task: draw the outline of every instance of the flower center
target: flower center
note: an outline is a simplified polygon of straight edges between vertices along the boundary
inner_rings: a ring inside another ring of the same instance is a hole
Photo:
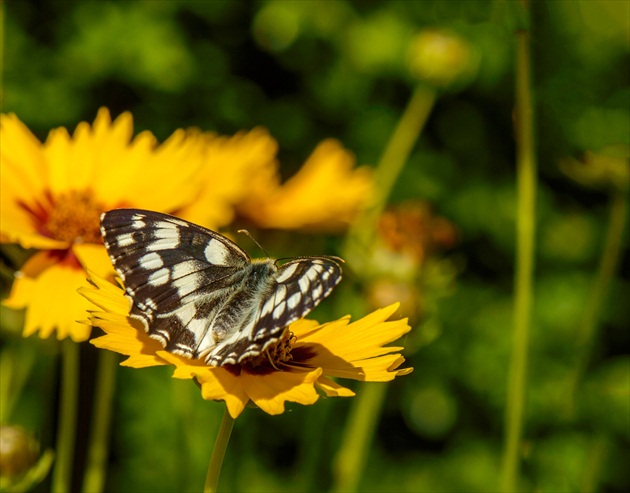
[[[68,242],[101,243],[101,237],[99,226],[99,219],[103,208],[92,196],[89,191],[71,191],[55,196],[54,204],[45,223],[45,229],[50,236],[55,239]]]
[[[242,362],[241,367],[246,366],[248,370],[261,371],[265,371],[278,370],[281,363],[292,360],[291,348],[292,350],[292,344],[296,341],[296,337],[289,330],[285,330],[280,339],[274,344],[269,347],[262,353],[256,356],[247,359]]]

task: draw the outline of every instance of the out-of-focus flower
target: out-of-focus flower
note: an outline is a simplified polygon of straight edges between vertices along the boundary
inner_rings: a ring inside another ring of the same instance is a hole
[[[444,88],[454,85],[458,86],[470,80],[475,75],[478,64],[478,56],[472,46],[463,39],[456,35],[447,31],[436,29],[427,29],[417,34],[411,43],[408,54],[408,62],[410,71],[415,77],[432,85],[437,88]]]
[[[199,185],[199,191],[192,201],[177,211],[177,215],[190,221],[214,229],[231,223],[235,215],[235,207],[249,197],[254,184],[253,176],[273,176],[277,171],[276,155],[278,148],[277,143],[264,128],[256,128],[248,132],[240,132],[231,137],[221,136],[208,132],[199,135],[203,143],[203,166],[194,179]]]
[[[397,314],[407,317],[413,322],[417,321],[423,309],[424,296],[419,284],[443,284],[440,278],[451,274],[441,272],[441,268],[428,268],[429,260],[440,250],[451,248],[456,243],[457,233],[453,224],[446,219],[434,214],[428,204],[421,202],[407,202],[387,209],[379,219],[377,233],[368,275],[367,298],[370,306],[382,306],[396,300],[400,302],[400,308]],[[432,291],[438,291],[434,285]]]
[[[408,255],[420,263],[427,254],[434,252],[438,247],[447,248],[454,246],[456,233],[452,224],[444,218],[435,215],[428,204],[421,202],[407,202],[390,208],[384,212],[379,221],[379,235],[391,250]]]
[[[21,427],[4,425],[0,427],[0,478],[12,481],[22,476],[36,463],[39,453],[39,444],[24,430]]]
[[[321,142],[299,171],[282,185],[277,167],[257,168],[257,173],[251,175],[249,182],[249,193],[237,207],[239,214],[263,228],[294,229],[308,229],[329,231],[339,230],[345,228],[370,199],[372,187],[372,176],[369,169],[363,167],[355,168],[355,158],[337,141],[330,138]]]
[[[88,323],[103,330],[105,335],[90,341],[96,346],[129,356],[121,365],[137,368],[159,365],[175,365],[174,378],[193,379],[200,385],[203,398],[209,400],[224,400],[232,417],[236,418],[250,401],[269,414],[281,414],[287,401],[306,405],[315,403],[319,397],[318,390],[329,396],[353,396],[353,392],[333,381],[330,376],[364,381],[383,382],[411,372],[411,368],[398,369],[405,359],[400,355],[401,347],[385,346],[408,332],[410,328],[404,319],[386,321],[397,310],[397,304],[378,310],[363,318],[351,323],[348,317],[324,324],[304,319],[295,322],[288,327],[282,339],[265,354],[248,359],[239,365],[209,366],[202,360],[193,360],[165,351],[160,342],[149,337],[139,321],[129,317],[130,304],[121,288],[93,274],[89,277],[93,286],[81,288],[80,293],[102,310],[90,312]]]
[[[7,492],[31,491],[38,484],[42,482],[49,472],[54,458],[53,450],[47,450],[40,454],[40,445],[36,439],[19,426],[11,425],[2,425],[0,429],[0,491]]]
[[[99,227],[99,217],[102,212],[119,207],[137,207],[172,213],[184,209],[200,194],[199,174],[209,158],[221,159],[221,164],[213,163],[218,168],[232,169],[230,158],[240,157],[250,151],[248,137],[243,135],[224,152],[216,151],[214,155],[208,151],[208,137],[198,132],[176,131],[161,145],[150,132],[143,132],[133,138],[132,116],[126,112],[112,122],[108,111],[101,108],[93,124],[80,123],[72,136],[63,127],[52,131],[42,144],[15,115],[0,115],[0,136],[2,143],[0,151],[1,190],[0,197],[0,241],[18,243],[23,247],[37,250],[17,274],[11,293],[5,304],[14,309],[27,308],[24,335],[28,336],[38,332],[43,339],[55,332],[59,340],[69,336],[77,342],[89,338],[90,328],[75,321],[83,317],[89,305],[82,297],[76,295],[76,289],[83,284],[86,276],[85,269],[89,268],[103,276],[114,273],[102,243]],[[213,184],[218,197],[215,203],[233,197],[235,188],[244,186],[243,179],[230,176],[219,175]],[[223,208],[217,204],[216,210],[223,214]]]

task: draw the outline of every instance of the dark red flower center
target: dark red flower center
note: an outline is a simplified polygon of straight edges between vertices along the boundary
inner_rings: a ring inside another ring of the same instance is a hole
[[[71,243],[77,242],[82,243],[98,243],[102,242],[99,226],[99,218],[104,209],[102,205],[94,197],[90,190],[73,190],[53,196],[51,193],[46,193],[45,204],[38,203],[34,206],[20,204],[32,217],[33,223],[40,234],[54,239]]]
[[[248,373],[253,374],[262,375],[271,373],[275,371],[281,371],[281,365],[285,362],[292,360],[292,344],[296,341],[296,337],[289,330],[285,330],[281,338],[277,342],[266,349],[260,354],[246,359],[238,365],[229,364],[222,366],[235,375],[239,375],[243,369]]]

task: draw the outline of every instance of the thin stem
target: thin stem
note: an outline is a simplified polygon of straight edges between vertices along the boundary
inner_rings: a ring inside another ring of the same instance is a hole
[[[21,395],[28,377],[35,361],[35,353],[30,345],[24,344],[15,344],[14,341],[8,341],[0,354],[0,425],[10,423],[12,418],[13,408]]]
[[[342,444],[335,459],[335,483],[332,491],[339,492],[352,492],[357,491],[365,466],[375,431],[378,418],[381,411],[388,386],[385,382],[380,384],[365,386],[353,404],[342,440]]]
[[[389,141],[377,166],[374,180],[377,185],[372,203],[353,224],[348,234],[344,250],[346,257],[358,266],[365,265],[371,254],[378,221],[386,205],[392,190],[415,144],[425,125],[436,99],[436,90],[419,84],[416,88]],[[353,406],[336,460],[335,491],[355,491],[364,468],[377,421],[380,414],[387,385],[365,386]],[[362,272],[366,273],[370,270],[365,268]]]
[[[219,479],[224,458],[234,424],[234,420],[230,415],[226,406],[220,427],[217,436],[209,465],[204,489],[204,493],[216,493]]]
[[[103,491],[106,475],[109,446],[109,435],[112,412],[112,406],[118,357],[116,353],[108,351],[100,351],[96,379],[93,420],[88,449],[87,461],[82,490],[87,493],[99,493]]]
[[[52,477],[52,493],[67,493],[71,490],[72,470],[75,442],[78,397],[79,365],[79,345],[68,338],[61,343],[62,369],[61,394],[56,452],[56,459]]]
[[[368,249],[376,229],[377,222],[385,207],[392,190],[427,120],[436,98],[436,91],[423,85],[418,85],[415,90],[388,143],[377,166],[374,180],[377,185],[372,203],[352,225],[348,235],[346,249],[360,255]]]
[[[577,364],[571,376],[568,386],[568,395],[566,413],[567,417],[571,417],[574,413],[576,393],[588,365],[590,357],[590,351],[598,329],[601,311],[611,283],[619,262],[622,246],[623,233],[628,212],[628,201],[624,192],[615,191],[611,199],[609,223],[604,246],[598,270],[589,296],[585,303],[584,314],[577,335]]]
[[[529,336],[533,299],[536,181],[536,167],[531,80],[530,41],[528,31],[520,30],[517,35],[516,102],[517,168],[517,239],[514,320],[514,330],[508,379],[505,424],[505,439],[500,491],[505,492],[513,492],[517,489],[520,461],[519,452],[522,440],[525,400],[527,385],[527,372],[529,345]]]
[[[582,477],[579,491],[588,492],[595,492],[599,490],[598,485],[601,471],[606,462],[610,447],[608,438],[602,432],[593,437],[592,444],[589,450]]]

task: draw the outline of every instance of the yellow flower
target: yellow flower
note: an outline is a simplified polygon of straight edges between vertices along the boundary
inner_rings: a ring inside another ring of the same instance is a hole
[[[328,139],[321,142],[299,171],[284,184],[280,184],[280,176],[276,163],[269,161],[270,166],[260,167],[251,175],[249,192],[237,207],[240,214],[263,228],[335,230],[346,228],[356,215],[370,200],[372,185],[372,175],[367,167],[354,168],[355,158],[335,139]]]
[[[84,316],[88,303],[76,294],[76,289],[84,283],[88,267],[103,276],[114,273],[102,243],[99,228],[99,217],[102,212],[117,207],[138,207],[171,213],[186,206],[200,189],[195,175],[204,163],[206,141],[198,135],[179,130],[159,146],[152,133],[143,132],[133,138],[132,116],[126,112],[112,122],[108,111],[101,108],[93,124],[79,123],[72,137],[64,127],[52,130],[42,144],[14,114],[0,115],[0,162],[1,182],[0,205],[0,241],[19,243],[22,247],[38,249],[17,274],[10,296],[4,303],[14,309],[27,309],[24,336],[38,332],[42,338],[49,337],[55,330],[59,340],[69,336],[77,342],[89,338],[90,328],[75,321]]]
[[[314,321],[302,319],[290,325],[279,343],[266,354],[250,359],[239,365],[209,366],[203,361],[190,359],[167,352],[158,341],[150,338],[139,321],[129,317],[130,303],[121,288],[90,272],[91,285],[78,291],[101,310],[90,312],[88,323],[103,330],[105,335],[90,341],[96,346],[129,356],[121,365],[137,368],[159,365],[175,365],[174,378],[193,379],[200,385],[203,398],[209,400],[224,400],[231,416],[236,419],[250,400],[268,414],[281,414],[287,401],[308,405],[316,402],[319,397],[318,390],[328,396],[353,396],[353,392],[333,381],[330,377],[348,378],[356,380],[384,382],[412,372],[411,368],[398,369],[405,359],[399,353],[402,347],[384,346],[411,330],[406,320],[386,321],[398,309],[396,304],[376,311],[357,321],[350,323],[349,317],[321,325]]]
[[[199,135],[204,144],[203,155],[204,164],[195,179],[201,186],[195,199],[177,212],[177,216],[213,229],[229,224],[235,218],[234,206],[245,199],[251,188],[253,175],[266,174],[277,169],[275,158],[278,146],[276,142],[264,128],[256,128],[248,132],[240,132],[230,137],[219,136],[209,132]]]

